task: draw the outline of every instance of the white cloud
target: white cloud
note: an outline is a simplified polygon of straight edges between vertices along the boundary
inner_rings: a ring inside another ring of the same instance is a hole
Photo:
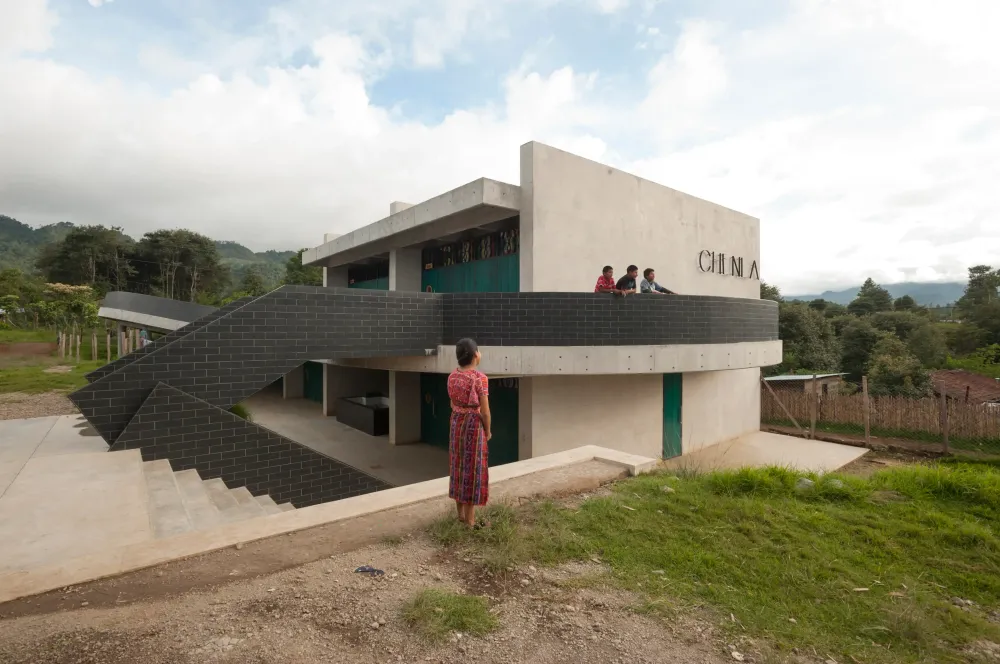
[[[115,0],[88,0],[89,4],[94,7],[100,7],[105,4],[111,4]]]
[[[5,51],[10,53],[27,52],[44,52],[52,46],[51,32],[58,22],[56,14],[47,8],[47,3],[43,0],[5,0],[0,9],[0,58]]]
[[[122,225],[135,236],[155,228],[183,226],[259,248],[311,246],[326,232],[343,232],[386,215],[389,200],[419,201],[481,176],[517,182],[519,143],[540,139],[762,218],[764,276],[792,292],[849,285],[869,274],[881,280],[960,278],[966,266],[1000,256],[1000,206],[993,193],[1000,176],[1000,88],[989,83],[1000,78],[983,18],[997,13],[992,0],[960,0],[946,11],[922,0],[792,0],[793,11],[753,30],[696,17],[681,20],[679,36],[653,64],[633,67],[631,79],[575,66],[571,58],[551,69],[525,61],[496,80],[499,96],[454,109],[440,122],[420,122],[372,102],[372,84],[392,66],[446,67],[479,37],[480,9],[462,15],[441,13],[451,0],[429,5],[399,0],[387,4],[296,0],[271,11],[269,23],[253,35],[217,36],[209,57],[181,58],[168,42],[148,42],[135,52],[143,68],[176,83],[160,93],[36,55],[50,48],[56,17],[43,0],[18,0],[0,8],[0,89],[18,90],[17,104],[0,105],[0,153],[16,157],[0,160],[0,212],[34,223],[64,220]],[[655,20],[644,14],[642,34],[666,39],[683,17]],[[402,47],[386,36],[399,11],[411,18]],[[306,43],[315,62],[297,66],[275,64],[301,48]],[[488,27],[496,34],[506,30],[495,7]],[[932,28],[965,25],[963,34]]]

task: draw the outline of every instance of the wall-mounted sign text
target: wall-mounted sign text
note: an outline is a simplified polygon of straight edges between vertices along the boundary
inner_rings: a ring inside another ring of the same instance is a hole
[[[759,268],[756,260],[744,261],[744,257],[728,256],[724,253],[707,250],[702,250],[698,256],[698,265],[702,272],[759,280]]]

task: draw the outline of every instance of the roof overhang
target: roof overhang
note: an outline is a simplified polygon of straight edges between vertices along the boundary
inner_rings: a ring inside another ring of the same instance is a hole
[[[162,333],[168,333],[187,325],[190,321],[184,321],[119,309],[100,307],[97,317],[136,327]]]
[[[381,220],[331,240],[318,247],[303,251],[302,264],[329,267],[342,266],[393,250],[415,245],[488,225],[516,215],[520,212],[520,186],[483,178],[391,215]]]

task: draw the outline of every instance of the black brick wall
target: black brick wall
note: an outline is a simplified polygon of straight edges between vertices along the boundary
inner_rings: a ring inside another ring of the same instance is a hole
[[[464,337],[470,337],[485,346],[582,346],[661,345],[750,342],[777,340],[777,304],[771,301],[721,297],[675,295],[669,296],[643,295],[619,297],[609,294],[580,293],[469,293],[444,295],[445,343],[451,344]]]
[[[149,343],[145,347],[137,349],[85,375],[86,380],[91,383],[129,364],[137,359],[149,354],[221,317],[241,307],[255,298],[246,297],[235,300],[229,304],[210,313]]]
[[[308,360],[327,358],[374,357],[420,355],[442,343],[442,309],[439,295],[296,286],[286,286],[261,297],[144,356],[69,395],[108,444],[113,443],[156,384],[162,382],[226,410]]]
[[[113,450],[140,449],[144,461],[167,459],[175,471],[195,469],[203,479],[221,478],[229,488],[244,486],[254,495],[269,494],[277,503],[290,502],[298,508],[390,488],[388,484],[346,465],[167,385],[161,383],[156,386],[115,443]]]
[[[195,467],[205,479],[220,477],[231,487],[246,486],[254,493],[268,493],[276,500],[303,506],[386,488],[380,481],[229,413],[228,409],[308,360],[423,355],[427,350],[469,335],[483,345],[608,346],[751,342],[777,339],[778,316],[775,302],[718,297],[637,295],[625,298],[589,293],[526,293],[430,294],[286,286],[259,298],[234,303],[99,370],[103,374],[70,396],[91,424],[114,449],[141,449],[144,459],[169,459],[176,470]]]

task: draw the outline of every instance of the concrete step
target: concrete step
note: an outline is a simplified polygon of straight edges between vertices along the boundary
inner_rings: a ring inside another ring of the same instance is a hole
[[[231,490],[231,495],[236,503],[236,506],[222,511],[222,517],[227,522],[239,521],[267,515],[260,504],[259,504],[245,487],[241,487]]]
[[[190,531],[192,527],[172,469],[168,460],[157,460],[141,464],[145,479],[147,492],[150,524],[154,538],[162,538]]]
[[[283,512],[282,508],[278,506],[272,498],[269,495],[265,494],[255,498],[267,515],[277,514]]]
[[[191,469],[175,473],[175,478],[186,510],[193,529],[198,530],[211,527],[221,522],[220,512],[210,496],[207,488],[196,470]]]
[[[224,511],[238,507],[238,502],[222,479],[218,478],[208,480],[204,480],[205,487],[212,501],[220,511]]]
[[[290,511],[296,509],[293,504],[289,503],[284,503],[278,505],[282,512],[285,512]]]

